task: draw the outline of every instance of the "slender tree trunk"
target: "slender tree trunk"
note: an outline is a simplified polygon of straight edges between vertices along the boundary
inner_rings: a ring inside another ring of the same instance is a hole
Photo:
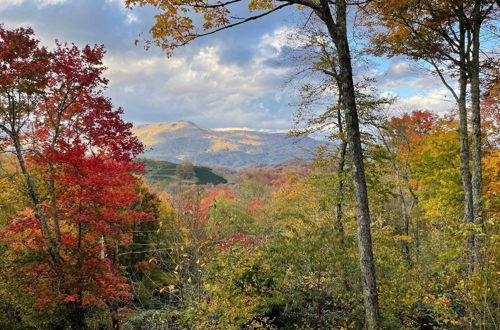
[[[101,236],[100,241],[101,248],[100,255],[100,259],[104,259],[106,258],[105,243],[104,236]]]
[[[346,101],[346,127],[351,157],[351,164],[352,180],[355,197],[355,209],[358,226],[358,243],[362,281],[365,309],[366,321],[368,329],[377,329],[379,317],[378,297],[375,274],[375,268],[372,248],[372,244],[370,222],[371,224],[368,202],[368,198],[363,159],[359,128],[359,123],[356,109],[354,93],[349,91],[354,89],[352,79],[348,68],[343,74],[344,78],[352,80],[343,83]],[[347,56],[344,60],[348,60]],[[341,62],[343,62],[342,55]]]
[[[465,31],[461,31],[460,35],[462,40],[460,58],[461,66],[459,76],[459,89],[458,102],[459,126],[458,130],[460,143],[460,168],[464,193],[464,222],[473,222],[473,211],[472,188],[472,184],[469,163],[470,161],[469,156],[470,150],[469,146],[468,131],[467,104],[466,106],[467,86],[468,82],[467,75],[465,68],[465,44],[463,43],[465,40]]]
[[[51,206],[51,210],[53,219],[53,223],[55,234],[55,241],[54,243],[57,250],[61,249],[60,248],[61,240],[61,232],[59,220],[59,213],[57,207],[57,200],[55,182],[55,169],[54,165],[51,160],[49,163],[50,177],[49,181],[48,188],[50,194]]]
[[[466,99],[466,89],[467,81],[466,74],[461,70],[459,83],[460,87],[460,93],[458,106],[459,110],[459,130],[458,128],[460,143],[460,168],[464,193],[464,222],[473,222],[473,208],[471,175],[469,165],[469,154],[468,129],[467,118]]]
[[[341,107],[342,103],[342,89],[339,81],[336,79],[339,94],[337,108],[337,122],[339,133],[342,139],[339,148],[340,149],[338,166],[337,171],[337,175],[339,179],[338,185],[337,196],[338,200],[337,205],[337,210],[336,219],[339,232],[343,236],[344,231],[343,226],[343,215],[342,200],[344,192],[344,179],[345,161],[347,149],[347,143],[345,139],[344,130],[342,119]]]
[[[472,25],[472,59],[469,67],[471,86],[472,127],[472,184],[473,206],[474,221],[477,225],[482,223],[482,164],[481,129],[480,100],[480,58],[479,60],[480,44],[481,12],[481,0],[476,0],[473,14]]]
[[[396,156],[392,153],[390,148],[383,133],[380,130],[380,136],[382,140],[383,144],[386,149],[391,155],[391,165],[396,177],[398,189],[399,201],[403,223],[403,228],[402,233],[406,236],[410,236],[410,216],[409,211],[403,190],[402,184],[401,171],[396,161]],[[412,266],[411,254],[409,242],[405,240],[402,241],[403,251],[403,255],[410,269]],[[406,184],[408,185],[408,180],[405,180]],[[410,208],[410,210],[413,206],[413,203]]]
[[[21,143],[18,136],[14,135],[11,136],[14,146],[17,159],[25,180],[26,185],[28,190],[28,194],[31,200],[36,218],[40,223],[42,232],[50,255],[52,259],[55,263],[61,263],[62,259],[59,253],[58,245],[54,243],[54,239],[50,233],[48,222],[42,210],[40,198],[34,181],[27,168],[23,155]]]
[[[336,220],[338,228],[341,234],[344,232],[343,227],[343,214],[342,201],[342,197],[344,193],[344,179],[343,179],[345,163],[345,159],[347,148],[347,143],[344,141],[342,141],[340,146],[339,165],[338,163],[337,175],[339,178],[337,194],[338,194],[337,211]]]
[[[473,191],[472,180],[470,169],[470,153],[468,128],[467,107],[466,100],[468,79],[466,70],[465,31],[463,27],[463,23],[461,23],[460,36],[460,54],[459,93],[458,98],[459,122],[459,126],[458,130],[460,143],[460,168],[464,194],[464,223],[474,223]],[[474,267],[475,240],[474,235],[467,235],[467,252],[468,270],[472,274]]]
[[[469,78],[468,73],[470,66],[467,62],[469,57],[469,49],[466,24],[463,18],[459,22],[459,58],[458,62],[459,70],[459,90],[458,95],[454,90],[447,82],[443,74],[435,62],[432,63],[444,85],[448,88],[454,97],[458,105],[459,125],[458,129],[460,148],[460,169],[464,195],[464,217],[463,221],[466,223],[474,223],[473,182],[470,170],[470,153],[467,108],[467,87]],[[476,254],[475,239],[474,235],[468,235],[466,244],[467,246],[467,254],[468,270],[470,274],[474,268],[474,255]]]
[[[414,256],[415,255],[416,262],[418,265],[420,254],[420,246],[419,231],[419,227],[418,218],[417,220],[414,224],[415,252]],[[410,195],[410,210],[413,210],[415,206],[418,202],[418,199],[412,188],[410,184],[408,184],[407,188]],[[408,178],[405,174],[405,179],[408,183]]]
[[[347,8],[345,0],[339,0],[337,3],[337,38],[334,39],[339,54],[340,72],[342,87],[344,104],[346,112],[346,128],[351,156],[351,165],[352,179],[355,196],[355,207],[358,226],[358,243],[362,281],[365,310],[366,324],[368,329],[378,329],[379,319],[378,293],[377,291],[371,233],[370,223],[371,223],[369,210],[367,188],[365,176],[361,141],[359,127],[359,123],[355,98],[355,92],[352,74],[352,69],[349,45],[347,35]]]
[[[370,216],[361,142],[353,79],[351,58],[347,34],[347,5],[346,0],[336,0],[336,23],[333,18],[330,9],[329,0],[321,0],[321,12],[317,12],[318,16],[325,22],[337,50],[339,61],[339,69],[343,104],[346,114],[346,129],[351,157],[351,173],[355,199],[355,209],[358,227],[358,242],[360,265],[364,300],[366,329],[375,329],[379,328],[379,314],[378,295],[376,283],[374,259],[373,255],[370,222]]]
[[[403,220],[403,234],[408,237],[410,236],[409,227],[410,229],[410,218],[408,213],[408,209],[406,203],[401,187],[399,189],[400,194],[399,198],[400,200],[400,204]],[[411,256],[410,245],[408,241],[404,240],[403,239],[402,246],[403,244],[404,257],[406,261],[408,268],[412,268],[412,261]]]

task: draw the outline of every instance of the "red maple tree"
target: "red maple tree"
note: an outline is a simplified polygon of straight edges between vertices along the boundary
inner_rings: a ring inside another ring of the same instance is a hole
[[[103,76],[105,69],[102,62],[105,52],[102,46],[85,46],[82,50],[74,45],[56,43],[55,49],[50,51],[40,46],[31,29],[22,28],[9,30],[0,25],[0,147],[16,156],[24,184],[23,190],[27,200],[26,208],[15,217],[9,219],[9,225],[1,230],[1,240],[8,250],[8,256],[16,261],[16,273],[1,275],[9,277],[34,295],[37,307],[53,304],[71,303],[78,306],[102,306],[132,298],[125,277],[120,274],[121,268],[113,259],[119,244],[127,244],[131,238],[131,229],[135,224],[150,218],[152,214],[131,210],[131,204],[139,198],[135,188],[139,180],[135,173],[142,171],[142,165],[134,162],[134,158],[143,150],[142,144],[131,134],[132,125],[121,120],[123,109],[115,109],[109,99],[102,95],[108,81]]]

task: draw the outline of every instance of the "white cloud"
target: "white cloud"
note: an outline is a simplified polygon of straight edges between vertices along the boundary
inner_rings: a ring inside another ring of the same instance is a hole
[[[148,96],[142,100],[142,106],[156,109],[158,121],[186,119],[192,120],[203,126],[203,121],[212,126],[219,122],[223,125],[251,125],[262,120],[262,127],[285,127],[290,126],[291,116],[284,118],[269,109],[268,100],[276,101],[276,92],[280,87],[286,68],[266,65],[265,61],[275,56],[266,48],[270,39],[266,37],[257,47],[257,54],[248,64],[223,63],[221,51],[218,47],[210,46],[200,48],[195,54],[188,57],[176,56],[168,59],[161,55],[138,56],[130,54],[109,54],[104,61],[109,68],[110,89],[115,99],[124,104],[130,104],[127,98],[142,94]],[[161,111],[165,111],[162,119]],[[122,93],[115,93],[118,89]]]
[[[24,3],[27,0],[0,0],[0,10],[12,6],[18,6]],[[67,1],[68,0],[34,0],[35,3],[40,7],[42,7],[52,5],[56,5],[61,4]]]
[[[387,70],[387,74],[394,76],[395,75],[399,76],[403,76],[414,75],[415,73],[410,64],[410,63],[402,61],[398,61],[396,62],[392,62],[388,68]]]
[[[0,3],[0,10],[11,6],[14,6],[22,4],[24,0],[1,0]]]
[[[398,79],[390,77],[384,78],[386,79],[381,80],[379,86],[385,88],[392,88],[394,89],[408,87],[421,90],[439,88],[443,86],[441,81],[439,78],[429,75],[427,76],[414,79],[409,78],[403,79]]]
[[[289,39],[290,35],[294,33],[296,29],[286,26],[282,26],[271,33],[265,34],[261,37],[260,47],[264,47],[269,46],[273,47],[276,51],[280,52],[282,48],[286,46],[290,46],[289,43]]]
[[[383,98],[387,98],[391,99],[392,98],[397,97],[397,94],[391,91],[387,91],[380,93],[380,97]]]
[[[113,4],[117,6],[122,14],[124,15],[125,21],[128,24],[138,23],[139,21],[139,17],[135,14],[132,13],[130,9],[126,8],[124,0],[106,0],[107,3]]]
[[[382,96],[400,96],[393,108],[400,111],[408,111],[420,109],[425,109],[439,113],[445,113],[454,107],[455,103],[449,91],[443,84],[439,77],[432,75],[430,71],[423,67],[407,61],[392,61],[386,70],[377,74],[378,78],[378,86],[383,91]],[[448,76],[447,79],[451,86],[456,87],[456,81]]]
[[[248,131],[253,132],[272,133],[287,133],[290,131],[287,129],[262,129],[243,127],[226,127],[222,128],[214,128],[211,130],[216,131],[224,132],[231,131]]]
[[[128,13],[126,16],[126,20],[128,24],[135,23],[137,23],[139,20],[137,16],[131,13]]]
[[[428,110],[439,113],[444,113],[449,111],[455,104],[449,94],[449,90],[443,88],[441,89],[435,89],[424,94],[418,94],[403,98],[398,99],[395,106],[399,110],[405,111],[420,110]]]
[[[304,41],[299,38],[300,34],[297,28],[295,28],[288,26],[282,26],[270,33],[265,34],[261,37],[261,41],[257,47],[259,51],[259,56],[261,60],[275,59],[279,57],[285,47],[298,48],[304,45]]]
[[[37,3],[42,6],[51,5],[56,5],[61,4],[66,2],[68,0],[36,0]]]

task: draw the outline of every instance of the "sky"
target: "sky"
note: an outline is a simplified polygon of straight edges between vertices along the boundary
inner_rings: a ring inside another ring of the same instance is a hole
[[[107,50],[104,63],[108,68],[106,76],[110,81],[105,94],[112,98],[114,105],[125,108],[124,118],[136,124],[188,120],[207,128],[234,127],[245,127],[259,129],[282,130],[291,129],[297,96],[296,91],[283,84],[294,71],[294,67],[283,59],[287,45],[286,34],[296,28],[300,15],[293,9],[283,10],[262,19],[197,40],[175,51],[172,57],[168,58],[159,49],[153,48],[147,51],[133,43],[142,33],[146,36],[153,23],[153,11],[149,8],[125,9],[122,0],[0,0],[0,22],[8,28],[31,26],[44,46],[52,47],[56,39],[65,42],[72,42],[80,46],[87,44],[104,44]],[[390,110],[397,113],[419,109],[426,109],[440,113],[444,113],[453,106],[448,92],[437,78],[401,58],[384,59],[379,57],[370,64],[370,71],[381,94],[399,97]]]

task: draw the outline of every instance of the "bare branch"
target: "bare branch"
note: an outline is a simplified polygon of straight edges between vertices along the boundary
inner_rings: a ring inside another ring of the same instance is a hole
[[[214,34],[223,30],[225,30],[248,22],[251,21],[261,18],[279,10],[286,7],[293,5],[294,4],[290,2],[276,7],[271,10],[268,11],[261,14],[249,17],[239,22],[234,23],[226,25],[220,28],[204,33],[188,35],[188,40],[184,41],[183,43],[179,44],[179,46],[183,46],[188,44],[191,40],[202,37]]]

